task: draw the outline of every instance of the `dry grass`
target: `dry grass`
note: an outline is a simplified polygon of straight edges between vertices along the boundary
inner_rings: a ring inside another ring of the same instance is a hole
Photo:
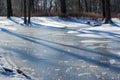
[[[120,20],[120,12],[118,15],[117,13],[117,18],[119,18]]]
[[[82,13],[68,13],[65,17],[70,16],[73,17],[84,17],[93,19],[97,19],[102,17],[101,14],[92,12],[84,12]],[[63,16],[64,17],[61,13],[59,12],[51,12],[53,13],[45,12],[36,12],[31,14],[33,15],[31,16],[37,16],[35,17],[42,16],[61,16],[59,17]],[[24,16],[23,12],[22,14],[20,13],[16,13],[12,15],[15,16]],[[120,14],[118,14],[118,17],[120,17]]]
[[[95,17],[96,18],[101,17],[101,15],[97,13],[90,12],[86,13],[88,12],[84,12],[82,13],[70,13],[66,14],[69,16],[82,17],[80,16],[85,17]],[[34,16],[52,16],[50,15],[55,16],[60,16],[62,14],[59,12],[50,12],[52,13],[46,12],[35,12],[31,14]],[[23,16],[23,13],[17,13],[17,12],[13,15],[18,16],[20,16],[22,14]]]
[[[87,12],[89,13],[84,12],[83,14],[82,12],[82,17],[92,18],[93,19],[97,19],[102,17],[101,14],[92,12]]]

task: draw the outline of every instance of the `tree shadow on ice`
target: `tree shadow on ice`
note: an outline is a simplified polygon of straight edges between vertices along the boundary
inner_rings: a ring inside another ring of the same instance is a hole
[[[17,48],[13,48],[1,46],[2,49],[6,50],[11,52],[11,51],[18,54],[20,58],[21,57],[23,60],[27,60],[33,62],[34,63],[38,62],[37,63],[41,64],[55,66],[59,66],[54,63],[46,59],[40,58],[31,53],[32,54],[29,53],[25,50],[21,49],[21,50]],[[6,54],[11,55],[9,53]],[[22,61],[21,60],[21,62],[22,62]]]
[[[120,27],[120,25],[119,25],[112,21],[111,25],[115,27]]]
[[[45,47],[56,51],[60,53],[58,54],[65,53],[64,55],[67,56],[74,57],[72,58],[80,59],[92,64],[100,66],[105,68],[109,68],[114,71],[119,72],[120,72],[120,67],[106,63],[102,62],[99,60],[93,59],[93,58],[86,55],[87,56],[81,55],[79,52],[79,54],[75,52],[69,52],[65,50],[57,48],[58,47],[53,47],[53,46],[46,44],[48,43],[36,41],[27,37],[26,36],[15,33],[2,28],[1,31],[2,31],[10,35],[15,36],[18,38],[31,42],[35,44],[44,46]],[[120,59],[119,57],[112,54],[111,56],[112,58],[112,55],[117,58]],[[93,51],[89,50],[87,51],[91,51],[91,52]],[[87,49],[82,49],[85,50]],[[50,42],[49,40],[48,42]],[[64,46],[66,46],[65,44]],[[78,49],[80,49],[79,47]]]
[[[68,27],[70,26],[65,25],[67,26],[59,27],[58,28],[56,24],[56,26],[47,26],[40,23],[34,22],[36,21],[31,21],[31,26],[38,27],[39,28],[43,28],[51,30],[57,31],[61,30],[59,31],[68,31],[73,30],[71,31],[76,31],[76,29],[72,29]],[[80,24],[84,24],[89,26],[93,26],[95,25],[91,24],[91,22],[94,23],[98,24],[99,26],[102,25],[98,22],[96,21],[90,21],[90,23],[86,23],[89,21],[83,20],[84,21],[80,20],[76,20],[71,18],[66,20],[67,19],[63,20],[61,19],[57,20],[53,18],[47,18],[50,19],[59,23],[60,21],[59,20],[67,22],[77,23]],[[25,20],[21,17],[18,17],[23,20]],[[70,23],[65,23],[68,24]],[[86,22],[85,23],[85,21],[86,21]]]
[[[93,50],[81,47],[80,47],[69,45],[64,44],[60,43],[47,40],[38,38],[25,35],[20,35],[30,39],[34,40],[38,40],[42,41],[46,43],[47,41],[47,43],[51,43],[57,45],[59,45],[63,47],[67,47],[70,48],[84,51],[89,52],[93,53],[91,54],[96,54],[108,57],[114,59],[120,60],[120,56],[113,54],[106,54],[106,52],[100,52]]]
[[[88,31],[98,35],[103,35],[103,34],[113,37],[120,38],[120,34],[112,32],[107,31],[95,30],[88,30]]]
[[[16,24],[21,25],[19,26],[24,26],[24,24],[20,23],[13,18],[8,18],[9,20]]]
[[[55,26],[47,26],[33,21],[31,21],[30,26],[32,27],[33,26],[34,27],[43,28],[56,31],[56,30],[58,31],[61,30],[59,31],[66,29],[66,27],[57,27],[57,25]],[[22,20],[23,20],[25,19],[21,17],[17,17],[20,18]]]
[[[97,24],[97,26],[103,25],[102,24],[100,21],[96,20],[89,19],[81,18],[70,18],[72,17],[64,18],[55,17],[49,18],[48,16],[48,19],[58,22],[66,22],[73,23],[84,24],[90,26],[95,26],[92,24],[91,23]]]

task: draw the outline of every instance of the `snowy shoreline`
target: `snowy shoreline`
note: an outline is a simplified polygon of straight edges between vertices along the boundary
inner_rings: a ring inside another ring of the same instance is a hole
[[[1,55],[0,56],[0,80],[31,80],[27,78],[21,73],[22,74],[18,73],[18,72],[15,68],[11,66],[7,60],[5,58],[3,54]]]

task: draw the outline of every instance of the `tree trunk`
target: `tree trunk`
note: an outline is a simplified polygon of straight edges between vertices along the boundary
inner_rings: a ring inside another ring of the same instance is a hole
[[[29,0],[28,3],[28,22],[30,25],[31,21],[31,10],[32,6],[31,3],[32,5],[32,0]]]
[[[83,8],[82,8],[80,0],[78,0],[79,10],[79,12],[83,11]]]
[[[27,1],[25,0],[24,1],[24,24],[27,24],[27,3],[26,5]]]
[[[105,15],[106,15],[105,19],[105,23],[110,23],[111,21],[111,17],[110,4],[110,0],[105,0]]]
[[[10,18],[12,15],[13,17],[12,6],[11,0],[7,0],[7,18]]]
[[[106,15],[105,12],[105,0],[102,0],[102,12],[103,20],[104,20]]]
[[[85,11],[88,12],[88,7],[87,0],[85,0]]]
[[[31,7],[33,14],[35,10],[35,9],[34,5],[35,7],[34,0],[31,0],[32,9]]]
[[[66,7],[66,0],[60,0],[61,4],[61,11],[62,15],[60,16],[65,17],[67,12]]]

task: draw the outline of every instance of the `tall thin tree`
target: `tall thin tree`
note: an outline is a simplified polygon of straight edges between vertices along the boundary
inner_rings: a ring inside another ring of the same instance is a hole
[[[105,10],[105,0],[102,0],[102,12],[103,20],[104,20],[106,15]]]
[[[88,5],[87,0],[84,0],[85,4],[85,11],[88,12]]]
[[[30,25],[31,19],[31,13],[32,9],[31,11],[32,7],[32,0],[29,0],[28,3],[28,22]]]
[[[111,21],[111,15],[110,4],[110,0],[102,0],[103,8],[103,13],[104,23],[110,23]]]
[[[11,18],[9,17],[13,16],[12,8],[12,4],[11,0],[7,0],[7,18]]]
[[[60,16],[65,17],[67,12],[66,7],[66,0],[60,0],[61,6],[61,11],[62,15]]]
[[[105,0],[105,8],[106,18],[105,23],[107,23],[111,22],[111,15],[110,4],[110,0]]]
[[[24,24],[27,24],[27,2],[28,1],[24,0]]]

